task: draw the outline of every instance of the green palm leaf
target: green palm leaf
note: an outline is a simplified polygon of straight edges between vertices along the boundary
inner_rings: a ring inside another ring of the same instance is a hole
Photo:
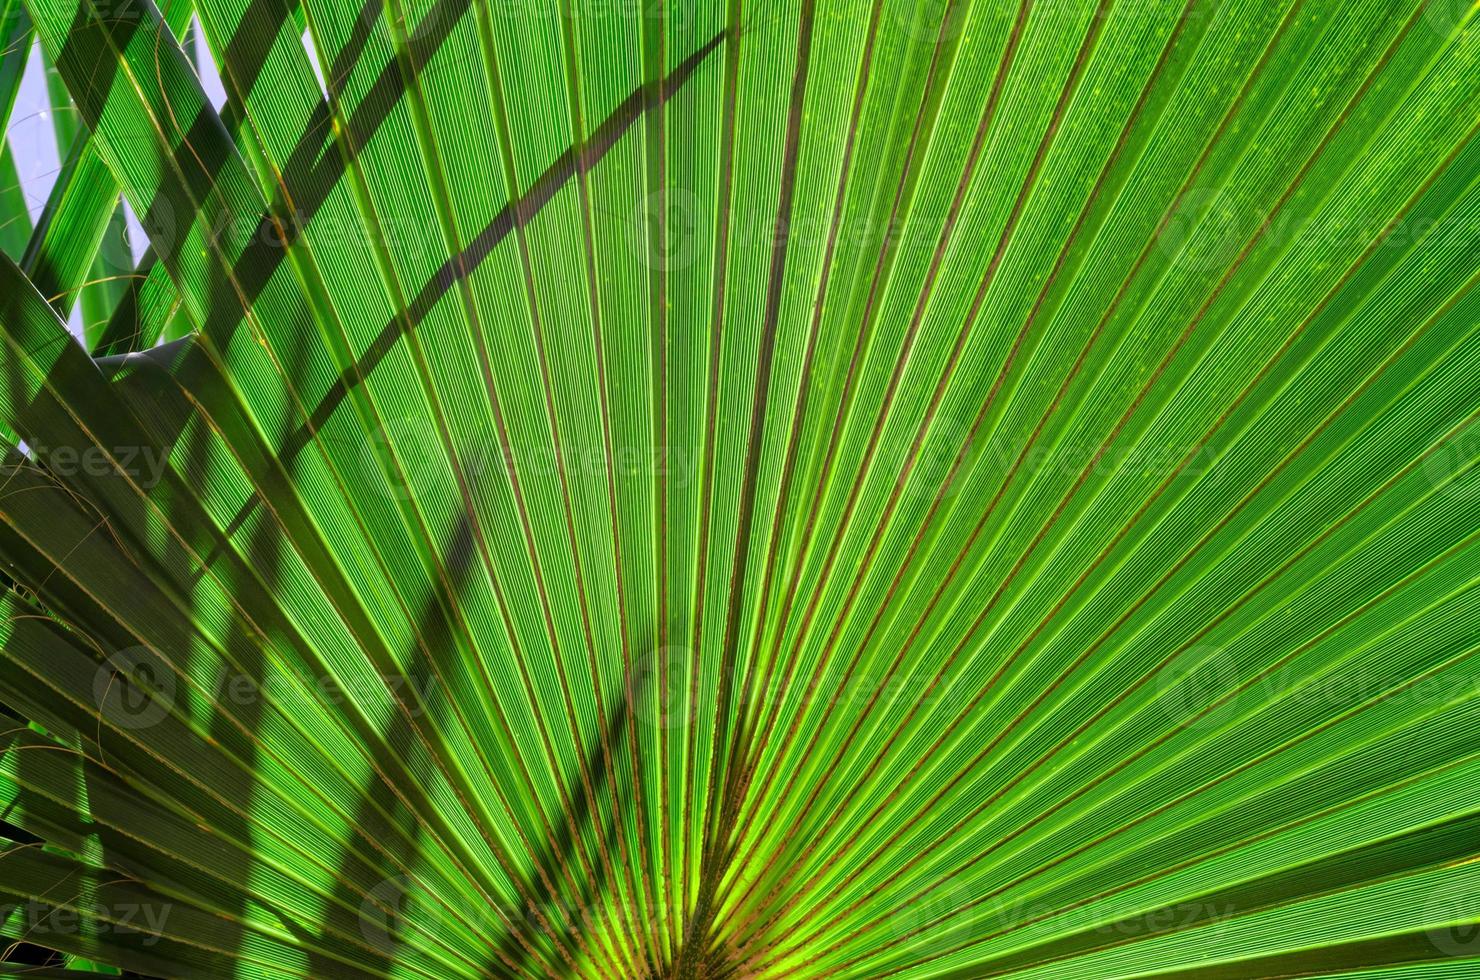
[[[15,194],[0,194],[4,612],[0,625],[0,934],[25,944],[38,976],[260,977],[1341,977],[1399,980],[1480,977],[1480,756],[1476,756],[1480,363],[1480,35],[1470,3],[882,1],[718,5],[212,0],[155,8],[148,0],[0,0],[0,107],[10,105],[34,31],[80,119],[56,127],[65,163],[35,231]],[[179,42],[194,14],[228,97],[218,114]],[[150,241],[134,259],[119,194]],[[61,319],[81,301],[82,344]]]

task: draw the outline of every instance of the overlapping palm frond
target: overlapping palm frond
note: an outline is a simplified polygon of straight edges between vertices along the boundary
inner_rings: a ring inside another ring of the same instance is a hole
[[[34,42],[55,71],[61,173],[35,223],[17,189],[14,144],[0,158],[0,333],[3,342],[0,672],[0,932],[45,961],[16,975],[198,977],[927,977],[1446,980],[1480,977],[1480,547],[1480,32],[1469,0],[729,0],[722,4],[554,0],[0,0],[0,108],[6,118]],[[227,103],[214,109],[197,72],[218,73]],[[194,21],[215,65],[180,47]]]

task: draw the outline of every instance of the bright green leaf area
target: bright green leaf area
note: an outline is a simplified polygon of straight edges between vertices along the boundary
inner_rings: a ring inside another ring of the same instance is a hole
[[[1470,0],[730,0],[720,3],[271,0],[0,0],[0,119],[6,119],[34,37],[52,68],[61,172],[34,230],[15,182],[20,147],[0,154],[0,712],[0,937],[58,953],[50,966],[0,966],[0,976],[215,978],[873,978],[1477,980],[1480,971],[1480,669],[1480,21]],[[228,102],[214,110],[197,72],[218,71]],[[183,53],[193,17],[216,64]],[[124,204],[149,240],[134,257]]]

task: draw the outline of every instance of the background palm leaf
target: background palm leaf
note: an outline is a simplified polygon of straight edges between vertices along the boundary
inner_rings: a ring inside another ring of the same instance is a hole
[[[0,271],[3,598],[0,933],[61,953],[38,977],[123,969],[154,977],[767,976],[1466,978],[1480,975],[1480,760],[1475,751],[1480,428],[1480,262],[1480,32],[1466,0],[1428,2],[731,0],[723,5],[277,0],[0,0],[0,106],[7,118],[34,35],[78,114],[56,126],[62,172],[35,223],[15,189],[14,146],[0,160]],[[227,96],[218,114],[180,42],[195,17]],[[64,321],[81,304],[81,343]]]

